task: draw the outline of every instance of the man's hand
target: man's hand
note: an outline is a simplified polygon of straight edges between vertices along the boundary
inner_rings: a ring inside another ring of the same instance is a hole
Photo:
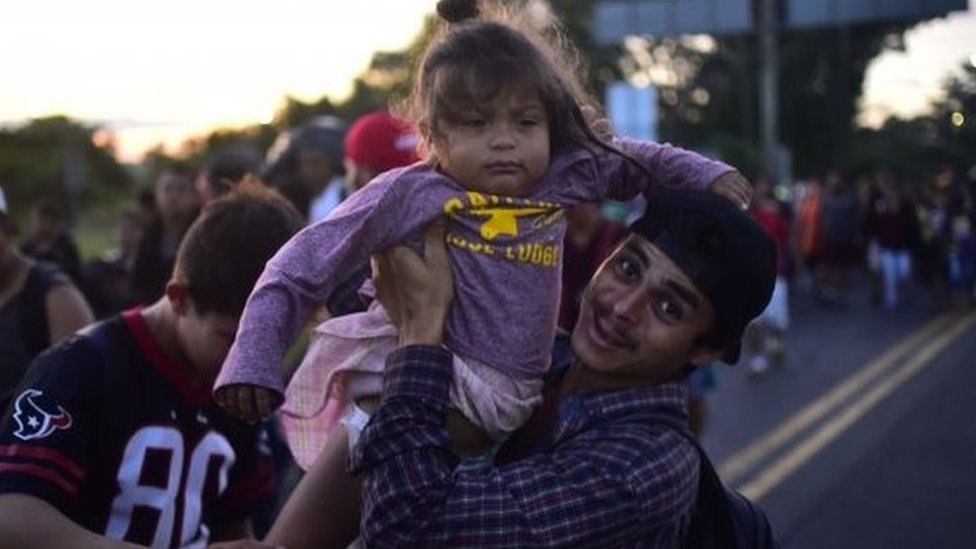
[[[711,182],[708,187],[709,190],[726,198],[733,202],[736,206],[743,210],[748,209],[753,197],[753,191],[752,186],[744,176],[737,171],[730,171],[720,176]]]
[[[423,344],[438,345],[442,342],[444,324],[453,296],[453,282],[445,244],[445,229],[443,221],[435,221],[425,231],[424,257],[420,257],[411,249],[402,245],[389,248],[373,258],[374,275],[377,297],[398,329],[401,345]]]

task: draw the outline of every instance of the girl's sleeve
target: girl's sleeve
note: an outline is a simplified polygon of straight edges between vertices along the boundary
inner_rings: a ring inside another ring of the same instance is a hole
[[[234,384],[257,385],[283,394],[282,361],[285,353],[312,314],[325,303],[333,289],[354,269],[368,260],[370,254],[403,239],[434,216],[438,210],[407,202],[421,198],[428,179],[440,177],[429,170],[415,170],[390,172],[352,195],[325,219],[304,229],[283,246],[267,264],[246,303],[235,339],[215,384],[215,390]]]
[[[658,185],[675,188],[691,188],[703,190],[707,189],[710,183],[722,175],[736,169],[724,163],[710,159],[698,153],[670,145],[647,141],[639,141],[626,138],[617,138],[613,144],[642,164],[647,170],[643,170],[622,156],[604,152],[600,156],[599,179],[606,185],[604,197],[617,200],[628,200],[641,193],[646,196]]]

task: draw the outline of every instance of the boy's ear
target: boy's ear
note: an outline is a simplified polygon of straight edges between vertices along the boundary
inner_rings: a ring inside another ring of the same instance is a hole
[[[169,301],[174,312],[178,315],[182,316],[186,314],[190,307],[188,289],[187,284],[177,279],[171,279],[167,284],[165,290],[165,295]]]

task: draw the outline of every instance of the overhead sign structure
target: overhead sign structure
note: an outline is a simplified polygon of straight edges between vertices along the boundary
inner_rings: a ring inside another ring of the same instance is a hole
[[[659,36],[706,33],[713,34],[732,34],[752,31],[753,27],[751,0],[611,0],[598,3],[594,12],[596,41],[603,43],[614,43],[622,40],[625,36],[647,34]]]
[[[916,20],[942,16],[953,11],[964,11],[968,9],[968,0],[787,0],[784,23],[787,28],[797,28],[815,26],[834,26],[886,20]]]
[[[753,0],[605,0],[597,4],[595,10],[595,33],[597,41],[605,44],[618,42],[629,35],[675,36],[685,34],[700,34],[727,35],[753,32],[755,28]],[[954,11],[968,10],[968,0],[782,0],[781,28],[803,28],[815,26],[845,25],[884,20],[915,20],[942,16]]]

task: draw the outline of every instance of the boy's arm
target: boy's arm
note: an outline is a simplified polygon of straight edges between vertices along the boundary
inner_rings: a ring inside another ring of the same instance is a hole
[[[124,542],[112,540],[94,533],[76,524],[50,504],[38,498],[26,494],[9,493],[0,495],[0,537],[3,547],[46,548],[57,549],[68,547],[83,549],[122,549],[141,547]]]

